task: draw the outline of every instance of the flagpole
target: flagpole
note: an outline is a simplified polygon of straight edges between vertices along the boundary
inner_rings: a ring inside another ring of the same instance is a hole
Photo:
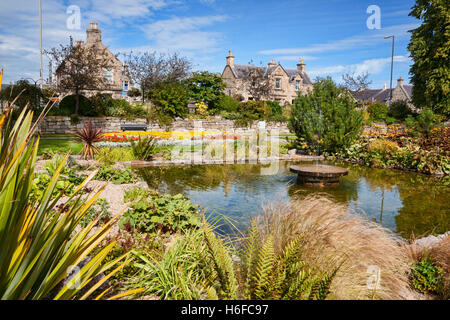
[[[40,87],[42,90],[43,86],[43,60],[42,37],[42,0],[39,0],[39,10],[40,28]]]

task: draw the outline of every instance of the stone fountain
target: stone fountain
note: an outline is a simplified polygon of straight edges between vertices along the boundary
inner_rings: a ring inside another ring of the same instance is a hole
[[[301,165],[291,166],[290,171],[298,174],[297,183],[306,185],[311,186],[318,186],[322,187],[329,186],[335,186],[339,185],[339,177],[348,175],[348,170],[344,168],[334,166],[317,164],[312,164],[310,165]]]

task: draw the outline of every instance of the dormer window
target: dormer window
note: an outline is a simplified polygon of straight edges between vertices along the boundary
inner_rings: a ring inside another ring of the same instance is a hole
[[[113,78],[113,68],[111,67],[108,67],[104,68],[104,74],[105,82],[108,84],[112,84],[114,79]]]
[[[300,89],[300,80],[296,80],[296,84],[295,87],[298,92]]]
[[[276,78],[276,89],[281,89],[281,78]]]

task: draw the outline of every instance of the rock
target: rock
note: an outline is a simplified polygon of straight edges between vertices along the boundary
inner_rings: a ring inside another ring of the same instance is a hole
[[[438,236],[436,236],[430,235],[430,236],[419,239],[415,241],[414,240],[414,244],[424,247],[431,247],[435,245],[448,236],[450,236],[450,231],[446,233]]]

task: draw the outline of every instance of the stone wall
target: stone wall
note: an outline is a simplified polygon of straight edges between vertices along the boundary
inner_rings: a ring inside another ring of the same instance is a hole
[[[234,120],[224,120],[219,118],[211,120],[175,120],[170,127],[162,127],[156,123],[148,123],[146,119],[138,119],[130,120],[111,117],[100,118],[80,117],[80,124],[72,125],[69,117],[57,116],[49,116],[43,119],[39,127],[40,134],[74,134],[76,130],[81,129],[91,120],[93,128],[102,129],[103,133],[116,132],[121,132],[121,124],[148,124],[148,130],[163,131],[174,130],[183,131],[194,130],[194,128],[202,128],[205,130],[216,130],[240,133],[255,131],[258,128],[259,122],[255,122],[249,127],[235,127]],[[266,123],[266,129],[271,130],[279,130],[280,133],[288,133],[287,123]]]

